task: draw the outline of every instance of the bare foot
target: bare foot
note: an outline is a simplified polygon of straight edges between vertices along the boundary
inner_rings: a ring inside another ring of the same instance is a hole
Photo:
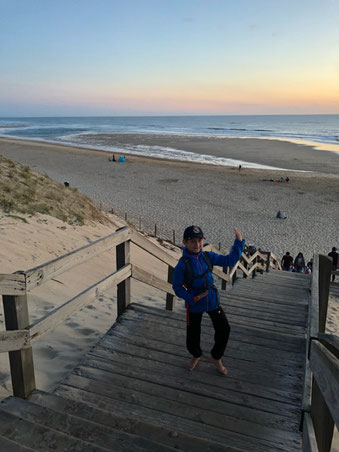
[[[191,359],[188,369],[191,373],[194,369],[195,369],[198,364],[200,360],[200,357],[196,358],[192,358],[192,361]]]
[[[227,369],[223,364],[221,360],[222,359],[216,360],[212,358],[212,362],[217,366],[219,373],[223,374],[221,375],[226,375],[228,374],[228,370]]]

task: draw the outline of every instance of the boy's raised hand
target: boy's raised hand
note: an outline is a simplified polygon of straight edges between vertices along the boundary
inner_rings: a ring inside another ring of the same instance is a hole
[[[235,235],[237,240],[242,241],[243,239],[242,240],[242,235],[240,231],[239,231],[237,227],[234,228]]]

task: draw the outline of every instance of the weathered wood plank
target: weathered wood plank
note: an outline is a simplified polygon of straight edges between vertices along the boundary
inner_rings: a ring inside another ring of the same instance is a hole
[[[36,388],[35,381],[32,348],[31,346],[28,346],[24,349],[9,352],[12,385],[13,389],[13,394],[18,397],[27,398],[31,392]],[[4,318],[6,329],[10,331],[27,329],[29,325],[29,317],[27,299],[27,294],[22,296],[13,296],[3,295]]]
[[[302,450],[305,452],[318,452],[318,449],[313,426],[312,419],[309,413],[305,411],[303,423],[302,444]]]
[[[248,350],[254,353],[255,349],[259,354],[261,349],[265,354],[265,351],[271,355],[280,356],[280,351],[283,356],[289,356],[292,361],[302,362],[304,360],[305,352],[305,340],[301,340],[299,344],[289,344],[284,342],[284,337],[280,337],[280,341],[276,339],[276,335],[272,338],[267,335],[263,337],[256,334],[256,330],[250,329],[243,330],[232,325],[231,328],[231,333],[228,346],[232,348],[238,348]],[[175,336],[176,331],[167,329],[166,334],[170,334],[170,336],[166,337],[166,341],[170,341],[173,336],[173,343],[177,343],[180,338],[184,338],[185,332],[180,333],[180,336]],[[203,335],[205,330],[206,328],[211,342],[212,340],[213,332],[208,318],[205,323],[203,322],[202,327]],[[148,333],[144,330],[142,325],[139,329],[143,335]],[[154,330],[156,335],[158,334],[153,324],[149,326]],[[207,336],[203,336],[203,340],[207,342]],[[181,343],[185,346],[185,340]],[[138,329],[138,324],[134,327]],[[134,332],[138,331],[136,329],[132,331]],[[175,327],[174,323],[171,328]],[[180,328],[184,329],[184,325]]]
[[[0,295],[21,295],[25,294],[26,290],[26,275],[19,273],[15,273],[11,274],[0,274]]]
[[[319,331],[319,256],[317,253],[314,257],[312,277],[311,288],[311,303],[309,309],[310,309],[309,330],[309,337],[316,337]]]
[[[154,442],[150,439],[141,437],[120,431],[109,429],[95,422],[82,419],[46,407],[42,407],[33,403],[28,403],[16,398],[9,398],[1,403],[1,409],[13,415],[32,423],[37,423],[47,428],[75,438],[79,441],[85,441],[93,445],[93,448],[100,447],[106,450],[121,452],[127,451],[144,450],[158,452],[160,448],[165,451],[173,451],[174,449],[165,445]],[[80,451],[80,443],[78,449]]]
[[[311,344],[310,367],[333,418],[337,426],[339,426],[339,359],[333,355],[319,342],[313,340]]]
[[[114,341],[108,351],[98,349],[96,353],[102,357],[106,356],[109,366],[113,362],[145,369],[150,372],[157,373],[163,376],[168,375],[179,377],[189,376],[192,381],[198,382],[202,375],[197,373],[192,375],[188,374],[185,360],[172,358],[171,363],[167,363],[159,361],[153,361],[141,356],[137,356],[136,352],[129,354],[124,353],[124,346]],[[241,401],[242,405],[249,407],[261,409],[288,417],[294,418],[300,411],[297,407],[291,404],[286,404],[276,401],[268,401],[257,396],[248,394],[232,393],[224,386],[223,395],[218,394],[219,399],[227,395],[227,400],[237,404]],[[211,382],[216,380],[219,376],[215,367],[202,362],[201,368],[206,379],[207,380],[205,384],[213,386]],[[272,374],[272,383],[270,383],[268,378],[262,380],[262,384],[266,384],[272,387],[285,388],[288,383],[288,380],[292,380],[293,387],[293,379],[289,378],[284,379],[283,375]],[[256,383],[258,379],[248,377],[241,378],[241,369],[233,370],[230,359],[229,367],[232,377],[246,382],[246,378],[252,383]],[[281,383],[280,387],[274,380]],[[257,374],[256,368],[252,373]],[[250,372],[249,367],[246,372]],[[147,352],[149,356],[151,352]],[[217,386],[221,385],[217,382]]]
[[[231,327],[232,328],[231,337],[234,336],[241,342],[252,342],[259,345],[266,345],[271,348],[300,352],[304,354],[305,336],[297,337],[284,333],[273,332],[251,327],[245,327],[240,325],[232,324]],[[138,313],[150,314],[149,321],[159,322],[161,323],[163,318],[165,319],[166,325],[173,326],[173,319],[183,323],[182,327],[186,329],[186,320],[185,311],[171,313],[173,317],[169,317],[165,310],[161,310],[148,306],[134,303],[130,306],[130,310]],[[210,327],[211,323],[209,318],[205,315],[202,319],[202,325]]]
[[[173,267],[175,267],[178,261],[178,260],[165,251],[164,249],[158,246],[135,230],[131,230],[131,240],[134,244],[138,246],[163,262]]]
[[[323,345],[335,356],[339,359],[339,337],[332,334],[318,333],[318,338]]]
[[[181,417],[197,421],[203,420],[204,424],[264,440],[268,438],[272,442],[283,443],[287,446],[296,445],[295,441],[299,440],[299,434],[287,427],[283,430],[285,418],[279,415],[274,416],[256,409],[248,409],[216,400],[215,398],[208,399],[197,394],[167,387],[165,388],[155,384],[134,378],[123,376],[96,367],[94,365],[105,366],[105,363],[99,360],[94,360],[88,363],[90,367],[82,366],[78,369],[78,375],[83,378],[100,382],[106,386],[111,387],[115,397],[120,400],[139,404],[148,408],[157,409],[169,414],[176,414]],[[66,384],[77,384],[77,376],[71,376]]]
[[[30,327],[31,339],[35,340],[41,337],[50,330],[55,328],[60,324],[74,312],[87,305],[91,302],[91,300],[103,293],[112,287],[120,283],[131,276],[131,264],[128,265],[113,273],[74,297],[45,316]]]
[[[281,372],[291,371],[292,370],[301,376],[303,371],[303,363],[301,359],[291,353],[282,353],[268,348],[241,343],[230,339],[225,352],[225,359],[231,358],[237,360],[242,360],[252,366],[263,365],[272,370],[274,369]],[[148,323],[143,327],[136,326],[132,333],[149,338],[153,337],[160,341],[165,336],[161,343],[170,343],[175,346],[180,340],[180,344],[185,350],[186,338],[186,334],[184,330],[179,331],[172,328],[163,329]],[[213,339],[214,335],[212,329],[207,330],[203,327],[201,338],[203,350],[206,352],[213,348]],[[124,325],[127,329],[131,323],[129,325],[124,319]],[[272,363],[272,351],[276,359]]]
[[[56,391],[58,395],[76,400],[80,400],[94,407],[99,407],[109,412],[119,412],[135,418],[153,422],[156,417],[158,425],[170,427],[185,433],[192,434],[193,431],[196,436],[206,439],[212,439],[216,442],[221,444],[225,447],[229,447],[242,450],[255,450],[259,452],[270,452],[277,451],[276,447],[272,446],[267,442],[263,445],[261,441],[256,441],[255,446],[251,440],[247,441],[247,437],[229,432],[226,436],[223,430],[208,426],[203,426],[203,429],[201,423],[182,418],[178,421],[177,416],[164,413],[158,410],[153,410],[133,403],[123,402],[115,398],[111,390],[106,390],[105,386],[92,380],[89,385],[84,382],[83,389],[66,385],[60,385]]]
[[[118,340],[124,344],[127,350],[130,345],[140,347],[140,352],[136,355],[147,357],[152,356],[156,362],[168,363],[175,366],[180,367],[182,373],[186,369],[188,361],[187,352],[184,347],[176,346],[172,344],[168,344],[136,335],[132,337],[125,332],[116,330],[113,335],[105,337],[98,346],[106,350],[114,349],[112,342]],[[277,388],[267,385],[263,386],[256,381],[250,382],[235,378],[234,370],[229,366],[231,378],[223,379],[218,378],[219,376],[214,374],[214,368],[205,358],[199,363],[199,376],[203,375],[200,372],[205,373],[211,384],[217,388],[223,388],[242,393],[251,394],[257,396],[292,404],[293,405],[300,406],[300,392],[295,390],[292,386],[282,389]],[[90,353],[95,355],[97,347]],[[153,380],[153,373],[149,378]]]
[[[27,289],[30,290],[66,271],[73,267],[89,260],[101,253],[130,239],[131,235],[131,230],[127,226],[109,235],[84,246],[69,253],[26,271],[25,273],[27,284]]]
[[[23,446],[2,436],[0,436],[0,450],[4,452],[34,452],[33,449]]]
[[[175,304],[175,302],[174,293],[167,292],[166,295],[166,310],[171,311],[173,311]],[[171,287],[172,288],[173,281],[174,275],[174,269],[172,266],[168,266],[167,281]]]
[[[126,308],[130,304],[131,298],[131,290],[130,279],[129,277],[126,279],[124,279],[117,283],[117,313],[118,317],[123,313]],[[116,246],[116,270],[118,271],[123,268],[127,265],[130,265],[130,241],[126,241]]]
[[[237,306],[242,306],[247,307],[250,311],[251,307],[259,310],[263,310],[266,312],[275,312],[280,313],[283,315],[298,315],[301,317],[307,316],[307,306],[297,306],[290,304],[281,304],[278,299],[274,302],[265,300],[261,300],[256,294],[251,297],[241,296],[235,292],[231,292],[228,294],[220,294],[221,301],[227,305],[231,304]]]
[[[168,282],[157,277],[148,272],[133,264],[132,267],[132,277],[137,280],[156,288],[165,292],[173,295],[174,293],[171,283],[170,285]]]
[[[84,452],[105,451],[108,450],[82,441],[48,428],[36,423],[28,421],[4,411],[0,407],[0,435],[5,436],[10,440],[20,442],[23,437],[26,444],[24,445],[35,450],[45,451],[56,450],[80,450]]]
[[[125,411],[117,413],[99,409],[98,407],[68,398],[66,399],[55,394],[39,392],[35,391],[29,400],[42,406],[53,409],[85,420],[92,421],[112,429],[119,430],[134,435],[142,436],[146,438],[150,438],[154,441],[185,452],[201,452],[201,450],[208,452],[239,452],[239,449],[230,449],[223,446],[212,441],[185,434],[173,428],[169,428],[163,425],[159,424],[158,419],[147,419],[147,422],[141,419],[132,417],[129,413]],[[159,452],[159,443],[157,449]]]
[[[31,346],[30,335],[28,330],[17,330],[13,331],[8,331],[4,332],[0,331],[0,353],[14,351],[28,348]]]
[[[280,332],[296,336],[303,336],[306,328],[292,325],[287,325],[282,323],[266,320],[260,320],[260,321],[232,313],[227,312],[227,316],[231,324],[235,324],[252,327],[260,328],[260,329],[272,332]]]
[[[248,435],[240,434],[229,429],[227,423],[224,427],[212,425],[205,421],[206,416],[202,411],[200,416],[198,410],[193,410],[189,407],[154,396],[136,391],[126,389],[122,387],[96,380],[80,376],[72,375],[69,380],[62,386],[69,385],[72,387],[96,393],[99,400],[103,396],[111,398],[113,404],[120,403],[130,404],[132,410],[135,412],[143,413],[145,409],[153,411],[153,416],[156,416],[165,421],[177,418],[178,429],[191,433],[187,427],[195,427],[194,432],[196,436],[201,436],[208,439],[208,433],[214,441],[224,444],[232,438],[232,447],[245,447],[249,448],[256,443],[258,450],[262,449],[264,444],[270,450],[281,450],[279,446],[273,442],[263,439],[254,438]],[[203,425],[203,433],[200,431]],[[180,420],[178,423],[178,416]]]

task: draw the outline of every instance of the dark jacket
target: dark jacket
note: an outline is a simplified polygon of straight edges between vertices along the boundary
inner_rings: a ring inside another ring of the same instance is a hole
[[[186,267],[184,261],[180,259],[174,270],[173,287],[176,296],[185,300],[185,306],[189,308],[189,312],[198,313],[210,311],[217,309],[219,304],[219,297],[217,289],[213,287],[214,281],[212,273],[208,272],[203,276],[194,280],[191,288],[185,287],[185,271]],[[239,259],[242,253],[246,240],[240,241],[236,239],[230,254],[226,256],[212,252],[207,252],[213,265],[224,267],[229,266],[234,266]],[[189,258],[191,263],[193,272],[195,276],[203,275],[206,270],[208,270],[208,266],[203,256],[202,250],[197,254],[189,253],[186,246],[183,251],[183,257]],[[207,295],[196,303],[192,299],[206,290],[209,288]]]

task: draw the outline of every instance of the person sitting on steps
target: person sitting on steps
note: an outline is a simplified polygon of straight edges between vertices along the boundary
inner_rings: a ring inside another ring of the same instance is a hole
[[[184,248],[183,255],[174,269],[173,282],[173,288],[177,297],[184,299],[187,312],[186,346],[188,350],[193,357],[189,365],[189,371],[193,371],[201,359],[202,351],[200,345],[201,322],[203,313],[207,312],[212,321],[215,332],[215,342],[211,351],[212,359],[221,375],[226,375],[228,371],[221,361],[229,338],[230,328],[227,318],[220,304],[220,300],[218,291],[214,284],[212,270],[214,265],[223,267],[234,266],[241,256],[245,243],[238,229],[234,227],[235,239],[231,253],[227,256],[211,252],[202,252],[204,235],[200,227],[196,226],[190,226],[185,229],[183,239]]]

